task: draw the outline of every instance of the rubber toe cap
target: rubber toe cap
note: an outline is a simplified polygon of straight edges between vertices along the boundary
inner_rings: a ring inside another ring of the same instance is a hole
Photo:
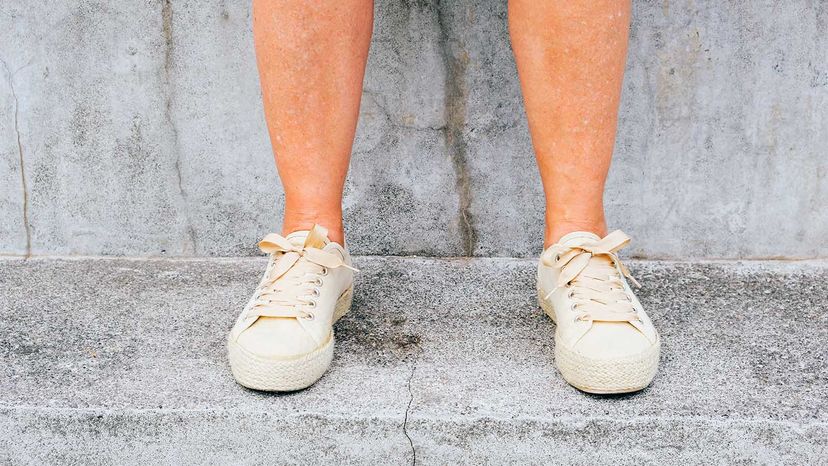
[[[621,359],[640,354],[650,349],[653,345],[644,334],[631,325],[625,322],[594,322],[591,328],[575,345],[575,351],[584,357],[599,360],[608,360]]]
[[[238,345],[247,351],[261,357],[276,358],[288,358],[300,356],[315,351],[319,346],[297,320],[281,318],[259,318],[256,322],[240,334],[237,341]]]

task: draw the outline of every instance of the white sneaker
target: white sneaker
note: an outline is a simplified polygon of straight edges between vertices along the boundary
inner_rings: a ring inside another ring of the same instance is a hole
[[[540,306],[556,322],[555,345],[555,361],[560,372],[568,383],[585,392],[602,394],[631,392],[643,389],[651,382],[656,372],[660,351],[659,335],[626,281],[627,276],[637,285],[615,253],[628,244],[631,239],[619,230],[602,239],[590,232],[576,232],[568,234],[542,254],[538,269],[538,289]]]
[[[334,343],[333,324],[350,310],[353,291],[353,269],[349,254],[344,247],[327,239],[327,230],[316,224],[311,231],[297,231],[285,237],[275,234],[268,234],[259,244],[261,250],[271,255],[264,275],[252,298],[239,316],[229,335],[228,348],[229,360],[233,375],[239,384],[252,389],[271,391],[289,391],[303,389],[315,383],[328,368],[333,357]]]

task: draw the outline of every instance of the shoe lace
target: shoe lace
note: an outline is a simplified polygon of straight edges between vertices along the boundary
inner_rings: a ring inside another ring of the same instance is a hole
[[[639,322],[640,318],[625,288],[622,275],[628,278],[638,287],[639,283],[633,278],[628,270],[621,262],[616,253],[630,243],[630,238],[620,230],[616,230],[599,241],[589,241],[563,249],[549,248],[542,257],[544,265],[561,269],[559,278],[555,288],[545,296],[547,300],[554,292],[563,287],[569,289],[568,296],[573,302],[572,308],[577,312],[576,320],[615,322]]]
[[[304,309],[316,307],[316,299],[319,295],[319,289],[323,284],[323,277],[327,274],[329,269],[344,267],[354,271],[358,270],[346,264],[339,255],[313,247],[297,246],[279,234],[271,233],[258,243],[260,250],[271,255],[268,272],[256,291],[256,298],[247,316],[252,317],[313,318],[313,313]]]

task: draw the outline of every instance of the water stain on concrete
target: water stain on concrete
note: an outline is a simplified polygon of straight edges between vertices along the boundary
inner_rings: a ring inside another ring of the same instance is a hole
[[[181,199],[183,210],[188,212],[188,195],[184,187],[181,166],[181,153],[179,145],[179,134],[172,113],[173,98],[172,83],[172,73],[174,62],[173,9],[171,0],[163,0],[161,12],[162,20],[162,32],[164,40],[164,67],[163,71],[164,83],[166,91],[164,115],[172,135],[172,148],[174,152],[175,160],[174,166],[178,189]],[[188,241],[182,246],[183,254],[194,254],[198,251],[196,233],[188,215],[185,221]]]
[[[468,148],[465,136],[465,130],[468,96],[468,89],[466,83],[466,73],[470,58],[466,45],[463,41],[450,39],[449,29],[450,25],[445,10],[451,6],[447,3],[437,2],[437,19],[440,35],[440,46],[445,68],[445,139],[455,173],[457,193],[459,197],[459,217],[463,256],[473,256],[476,249],[478,235],[474,227],[474,220],[471,210],[472,199],[471,180],[467,162]]]
[[[25,231],[26,244],[25,249],[25,257],[28,258],[32,255],[31,226],[29,220],[29,213],[28,190],[25,166],[25,160],[19,122],[19,100],[14,85],[14,77],[22,68],[12,72],[5,60],[0,59],[0,63],[6,75],[12,98],[14,104],[13,117],[13,124],[18,152],[22,193],[22,218]]]
[[[402,349],[409,349],[419,347],[421,340],[421,336],[414,334],[395,334],[392,338],[392,342],[397,348]]]
[[[171,0],[162,0],[162,30],[165,43],[165,72],[168,73],[172,63],[173,33],[172,17],[173,13]]]

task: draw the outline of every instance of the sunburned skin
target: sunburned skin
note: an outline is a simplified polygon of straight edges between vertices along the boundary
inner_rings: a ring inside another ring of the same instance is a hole
[[[253,5],[253,31],[266,117],[277,166],[285,193],[285,206],[282,230],[284,234],[299,230],[309,230],[314,223],[327,227],[331,241],[344,244],[341,200],[357,123],[363,80],[373,23],[373,4],[372,0],[302,1],[276,0],[254,0]]]
[[[545,194],[546,208],[545,248],[572,231],[591,231],[602,237],[607,233],[603,204],[603,192],[613,150],[629,30],[630,0],[561,1],[509,0],[509,26],[531,134]],[[364,73],[372,30],[373,4],[371,0],[308,1],[254,0],[254,35],[266,115],[277,166],[285,192],[283,233],[309,229],[315,222],[327,228],[331,240],[343,243],[341,196],[357,123]]]
[[[523,92],[528,122],[546,198],[545,248],[554,243],[565,234],[575,231],[591,231],[602,237],[607,233],[603,205],[603,192],[613,150],[627,47],[630,17],[630,0],[614,0],[541,2],[533,0],[509,0],[509,23],[511,39]]]

